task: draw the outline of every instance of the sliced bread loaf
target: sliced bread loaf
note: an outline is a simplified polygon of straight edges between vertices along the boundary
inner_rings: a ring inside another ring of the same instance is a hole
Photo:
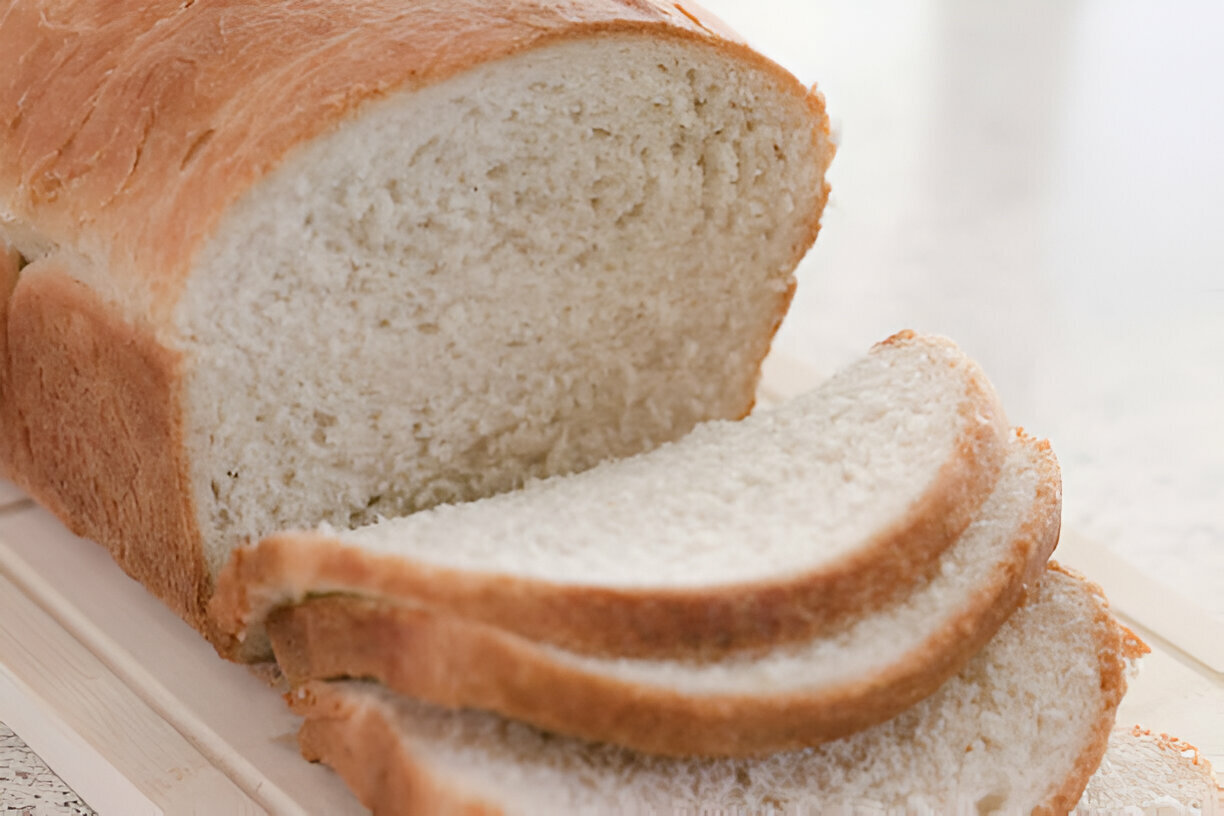
[[[1003,411],[981,370],[948,340],[905,332],[889,339],[806,396],[738,423],[708,423],[680,441],[638,457],[609,462],[582,474],[532,483],[524,489],[469,504],[451,505],[349,531],[278,534],[234,555],[221,577],[212,608],[221,628],[260,650],[263,620],[272,609],[316,594],[343,593],[407,601],[581,652],[627,656],[699,654],[808,638],[850,613],[878,608],[937,570],[938,555],[967,527],[996,482],[1009,442]]]
[[[375,814],[526,814],[823,813],[1062,814],[1073,808],[1103,753],[1125,685],[1125,659],[1136,652],[1095,587],[1052,570],[989,644],[935,694],[886,723],[824,746],[757,759],[669,759],[649,757],[620,748],[557,737],[487,713],[445,711],[364,682],[309,683],[289,696],[294,707],[307,718],[298,737],[305,757],[330,763]]]
[[[200,628],[215,574],[234,546],[288,527],[343,526],[518,487],[530,478],[573,471],[679,437],[703,419],[742,417],[752,406],[759,366],[792,295],[794,267],[816,237],[832,150],[822,99],[697,8],[652,0],[185,2],[178,0],[21,0],[0,12],[0,239],[21,252],[16,286],[1,290],[7,346],[0,370],[0,467],[79,533],[104,543],[125,569]]]
[[[277,660],[291,682],[342,677],[373,678],[397,692],[446,706],[483,708],[557,732],[661,754],[736,756],[803,747],[838,737],[888,719],[924,697],[961,668],[993,634],[1043,572],[1059,533],[1060,485],[1057,463],[1046,445],[1023,437],[1016,441],[995,489],[968,530],[941,557],[939,574],[895,603],[848,621],[809,641],[710,660],[616,659],[583,656],[531,641],[500,628],[435,613],[425,608],[338,595],[317,598],[273,612],[268,627]]]

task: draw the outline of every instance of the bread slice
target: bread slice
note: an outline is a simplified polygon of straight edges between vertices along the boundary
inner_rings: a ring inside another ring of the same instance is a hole
[[[495,627],[435,613],[425,608],[336,595],[317,598],[275,611],[267,624],[278,663],[291,682],[342,677],[374,678],[395,691],[445,706],[487,709],[556,732],[666,755],[748,755],[807,746],[841,736],[888,719],[924,697],[961,668],[992,635],[1041,575],[1059,536],[1060,484],[1057,462],[1046,444],[1018,437],[991,498],[959,540],[943,554],[938,575],[897,602],[844,623],[811,641],[710,660],[620,659],[583,656],[534,642]]]
[[[394,693],[372,682],[311,682],[289,696],[293,707],[307,718],[298,737],[304,756],[333,765],[363,803],[377,814],[452,813],[510,814],[835,813],[1066,813],[1075,804],[1103,753],[1125,685],[1126,660],[1136,649],[1110,615],[1098,589],[1076,578],[1052,570],[989,644],[935,694],[886,723],[821,747],[752,759],[669,759],[645,756],[621,748],[558,737],[487,713],[445,711]]]
[[[1215,779],[1210,765],[1194,747],[1174,738],[1135,727],[1115,729],[1097,772],[1092,777],[1075,811],[1076,816],[1108,816],[1125,813],[1129,816],[1217,816],[1224,813],[1224,790]]]
[[[752,407],[759,366],[792,295],[796,265],[816,236],[832,149],[822,98],[697,9],[651,0],[505,0],[429,3],[380,0],[234,4],[169,0],[6,3],[0,18],[0,238],[21,253],[15,287],[2,290],[8,341],[0,372],[0,467],[78,532],[105,544],[123,567],[200,628],[216,572],[236,545],[290,527],[352,524],[515,488],[532,478],[574,471],[679,437],[701,420],[743,417]]]
[[[261,645],[261,628],[268,611],[315,594],[344,593],[406,601],[576,651],[621,656],[699,654],[808,638],[849,614],[879,607],[937,569],[938,555],[962,533],[992,489],[1007,451],[1008,430],[994,391],[978,367],[949,340],[904,332],[882,343],[808,395],[738,423],[710,423],[680,441],[635,458],[609,462],[582,474],[532,483],[524,489],[470,504],[445,506],[353,530],[279,534],[235,554],[222,576],[212,609],[222,629]]]

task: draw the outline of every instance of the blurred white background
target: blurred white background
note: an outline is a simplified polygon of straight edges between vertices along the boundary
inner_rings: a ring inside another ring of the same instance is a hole
[[[1224,621],[1224,45],[1224,3],[1076,2],[1061,0],[854,2],[706,0],[705,5],[762,50],[824,93],[840,146],[831,174],[833,192],[818,245],[801,267],[798,296],[776,346],[824,374],[901,327],[949,334],[981,362],[996,384],[1013,422],[1051,439],[1064,467],[1065,528],[1104,543],[1167,586],[1186,593]]]

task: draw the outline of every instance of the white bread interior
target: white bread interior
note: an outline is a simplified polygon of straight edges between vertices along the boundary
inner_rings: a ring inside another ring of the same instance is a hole
[[[451,505],[338,533],[339,542],[375,553],[397,555],[441,566],[592,586],[694,588],[771,579],[834,566],[907,523],[930,492],[943,489],[947,469],[974,447],[973,464],[983,468],[977,502],[988,496],[1007,447],[1006,418],[981,370],[948,340],[921,336],[894,338],[843,369],[812,392],[736,423],[706,423],[678,442],[639,457],[609,462],[574,477],[534,482],[524,489],[467,504]]]
[[[698,696],[785,696],[807,691],[844,692],[869,679],[874,683],[911,659],[921,666],[958,626],[967,638],[988,608],[1000,598],[1014,599],[1009,583],[1039,576],[1057,541],[1060,504],[1058,485],[1046,482],[1058,473],[1049,453],[1031,440],[1016,440],[995,489],[972,524],[941,556],[937,574],[892,604],[876,610],[865,610],[811,640],[700,661],[653,659],[611,659],[569,653],[551,646],[542,647],[553,659],[585,671],[648,687],[658,687]],[[991,598],[985,609],[979,608],[984,596]]]
[[[733,60],[700,43],[630,33],[551,44],[479,66],[444,83],[370,103],[356,118],[298,150],[227,213],[200,255],[176,314],[177,330],[191,360],[183,399],[192,489],[210,567],[215,573],[234,544],[286,527],[328,523],[342,527],[519,487],[529,478],[577,470],[673,439],[703,419],[740,417],[751,408],[758,366],[789,300],[794,266],[814,236],[831,149],[823,133],[813,132],[811,102],[762,66]]]

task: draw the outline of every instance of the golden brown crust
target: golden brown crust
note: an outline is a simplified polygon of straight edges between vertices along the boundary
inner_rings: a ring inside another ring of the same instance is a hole
[[[1090,778],[1097,770],[1108,747],[1109,738],[1115,722],[1117,711],[1127,687],[1126,676],[1128,660],[1133,656],[1150,650],[1131,631],[1120,624],[1109,610],[1109,604],[1101,588],[1074,571],[1052,562],[1048,569],[1074,577],[1087,585],[1097,601],[1097,608],[1093,624],[1098,646],[1098,664],[1100,675],[1100,706],[1099,715],[1085,744],[1065,779],[1057,786],[1044,803],[1033,811],[1033,816],[1058,816],[1072,812],[1082,796]]]
[[[1036,498],[1007,555],[967,607],[892,667],[848,685],[771,696],[686,694],[683,689],[637,684],[576,665],[549,649],[497,627],[463,620],[424,609],[339,595],[317,598],[279,610],[269,618],[268,629],[278,661],[292,683],[343,677],[373,678],[399,692],[445,706],[483,708],[557,732],[665,755],[742,756],[801,747],[837,738],[887,719],[927,696],[962,667],[993,635],[1038,580],[1058,539],[1061,493],[1057,464],[1047,445],[1027,440],[1043,452],[1043,479]]]
[[[199,629],[207,631],[206,603],[212,587],[199,548],[182,454],[182,427],[176,398],[180,361],[145,329],[127,324],[71,275],[67,262],[54,257],[37,260],[23,270],[7,304],[7,339],[3,383],[3,452],[10,469],[10,478],[69,524],[74,533],[95,539],[107,547],[121,567]]]
[[[379,710],[354,703],[323,683],[287,696],[295,711],[310,714],[297,735],[302,756],[313,762],[322,761],[339,773],[355,796],[377,816],[388,814],[436,814],[440,816],[498,816],[503,810],[467,794],[430,770],[428,765],[414,757],[396,730],[396,725]]]
[[[555,41],[607,32],[638,32],[705,42],[738,59],[760,66],[797,94],[808,94],[789,74],[742,43],[716,19],[697,8],[647,0],[587,0],[559,3],[540,0],[504,0],[498,3],[407,3],[391,0],[294,6],[283,2],[84,0],[54,6],[44,1],[13,4],[0,19],[0,54],[13,55],[0,83],[0,220],[14,222],[18,245],[74,247],[131,290],[151,293],[155,320],[165,319],[176,302],[195,253],[231,203],[296,147],[336,126],[364,102],[435,83],[476,65]]]
[[[14,465],[14,442],[19,436],[11,430],[17,428],[17,419],[13,411],[11,401],[7,398],[8,386],[8,328],[11,297],[18,280],[22,259],[16,251],[0,239],[0,474],[8,475],[18,470]]]
[[[22,293],[41,308],[45,326],[26,320],[21,343],[41,342],[58,297],[66,297],[84,318],[70,348],[58,356],[66,365],[92,349],[113,365],[107,374],[58,373],[55,388],[65,402],[34,405],[32,394],[50,394],[25,380],[22,412],[12,404],[0,379],[0,469],[7,471],[74,530],[104,542],[126,569],[227,652],[233,641],[216,639],[202,610],[211,586],[198,559],[202,546],[182,465],[181,394],[184,364],[173,351],[173,314],[198,251],[233,203],[300,145],[340,125],[364,103],[440,81],[471,67],[554,41],[611,33],[635,33],[697,42],[763,70],[813,111],[814,136],[826,165],[832,154],[822,100],[699,8],[646,0],[513,0],[439,4],[376,0],[358,3],[249,3],[236,0],[77,0],[65,4],[32,0],[8,5],[0,20],[0,233],[36,260],[72,256],[71,272],[95,289],[51,283]],[[122,431],[141,444],[117,446],[91,434],[124,425],[118,416],[88,418],[94,388],[129,399],[146,392],[141,423]],[[72,431],[81,463],[49,461],[65,440],[48,432],[61,423]],[[823,198],[811,218],[807,242],[793,248],[796,265],[818,232]],[[22,417],[40,422],[39,457],[32,456]],[[15,349],[28,361],[44,355],[38,345]],[[102,338],[122,344],[110,353],[95,348]],[[61,416],[70,404],[84,413]],[[779,319],[790,296],[780,297]]]
[[[838,561],[815,570],[774,579],[702,588],[615,588],[556,583],[504,574],[442,567],[391,555],[375,555],[320,534],[295,532],[273,535],[252,548],[236,551],[218,578],[217,591],[210,608],[220,630],[234,635],[229,650],[260,654],[264,648],[263,621],[273,608],[319,593],[344,592],[377,598],[400,599],[582,653],[637,657],[691,655],[698,657],[806,639],[848,617],[883,606],[937,570],[939,555],[965,530],[995,485],[1009,444],[1003,414],[987,381],[974,371],[961,409],[962,435],[955,450],[921,498],[897,524],[883,529]],[[898,336],[885,342],[910,342],[915,338]],[[917,342],[947,342],[920,337]]]

